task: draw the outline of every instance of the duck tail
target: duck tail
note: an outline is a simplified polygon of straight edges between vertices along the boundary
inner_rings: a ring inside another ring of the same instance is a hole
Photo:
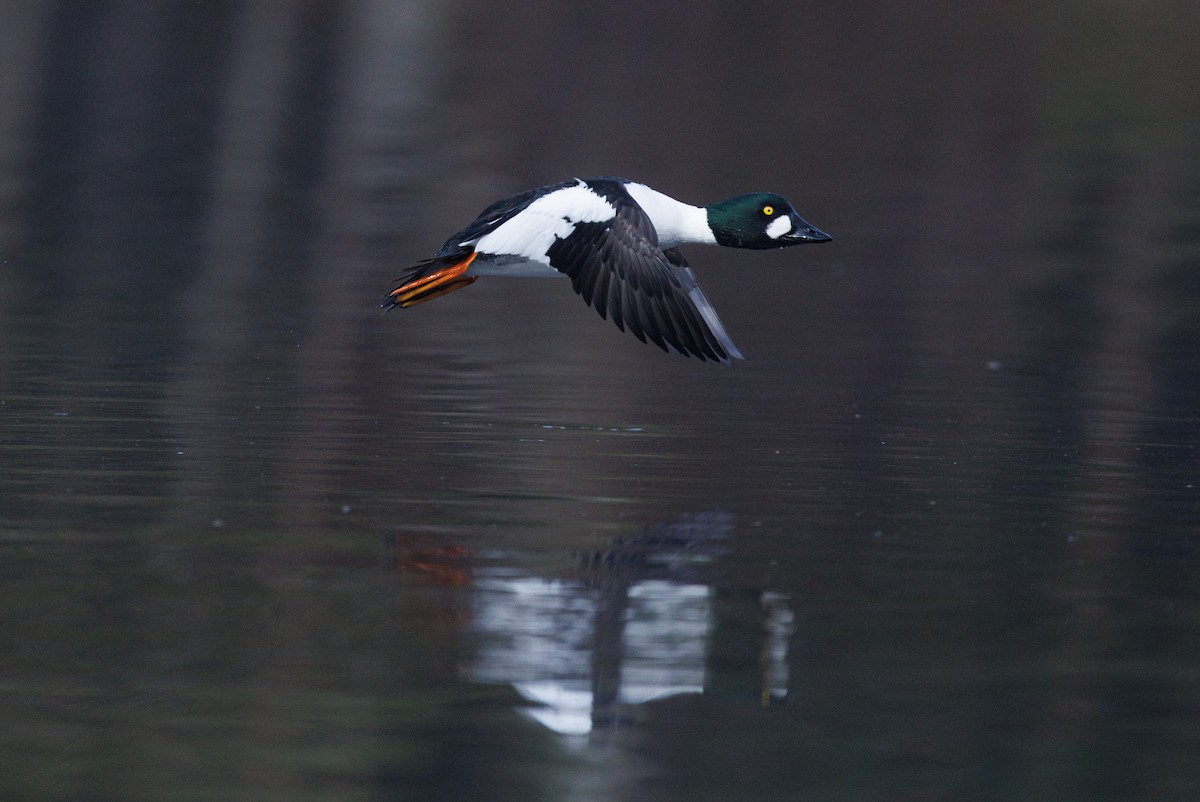
[[[476,251],[467,252],[458,252],[423,261],[409,269],[398,281],[398,286],[386,296],[381,306],[385,311],[394,307],[408,308],[467,286],[477,280],[478,276],[469,276],[464,274],[477,256]]]

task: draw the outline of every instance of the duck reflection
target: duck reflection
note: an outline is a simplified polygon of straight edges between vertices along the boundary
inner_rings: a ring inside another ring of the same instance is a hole
[[[676,694],[717,694],[767,704],[786,696],[788,680],[787,653],[795,624],[787,595],[754,588],[728,588],[715,579],[735,523],[733,516],[722,513],[691,514],[631,537],[618,539],[601,551],[580,555],[576,569],[559,576],[536,575],[517,569],[476,564],[472,570],[473,610],[466,624],[468,638],[477,645],[459,669],[470,682],[510,684],[529,704],[521,713],[559,734],[594,739],[633,723],[638,704]]]

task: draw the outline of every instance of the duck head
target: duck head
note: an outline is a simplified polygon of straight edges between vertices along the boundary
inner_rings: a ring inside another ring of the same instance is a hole
[[[831,241],[832,237],[809,223],[798,214],[788,200],[774,193],[750,193],[706,207],[709,225],[718,244],[730,247],[753,249],[780,248],[807,242],[817,243]]]

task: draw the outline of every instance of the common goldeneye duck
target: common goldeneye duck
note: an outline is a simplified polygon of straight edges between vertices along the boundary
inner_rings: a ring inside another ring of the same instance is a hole
[[[665,350],[726,363],[741,357],[677,246],[692,242],[753,249],[780,248],[807,242],[827,242],[833,238],[806,222],[785,198],[773,193],[746,194],[702,208],[683,203],[644,185],[621,178],[591,178],[559,183],[520,193],[492,204],[472,223],[448,239],[434,257],[411,267],[385,299],[382,308],[409,307],[472,284],[481,275],[567,275],[577,293],[601,315],[645,342],[652,342]]]

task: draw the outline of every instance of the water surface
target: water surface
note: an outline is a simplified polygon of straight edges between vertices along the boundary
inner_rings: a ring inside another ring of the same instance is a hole
[[[0,146],[0,786],[6,799],[1193,799],[1199,791],[1200,707],[1200,280],[1200,71],[1193,10],[1059,2],[1032,8],[881,11],[873,6],[663,6],[652,22],[636,7],[234,2],[214,4],[23,4],[4,28]],[[419,308],[381,315],[377,304],[397,274],[497,197],[568,176],[625,174],[697,204],[760,188],[784,192],[834,243],[778,252],[688,251],[706,291],[748,360],[727,368],[662,353],[597,318],[561,281],[493,278]]]

